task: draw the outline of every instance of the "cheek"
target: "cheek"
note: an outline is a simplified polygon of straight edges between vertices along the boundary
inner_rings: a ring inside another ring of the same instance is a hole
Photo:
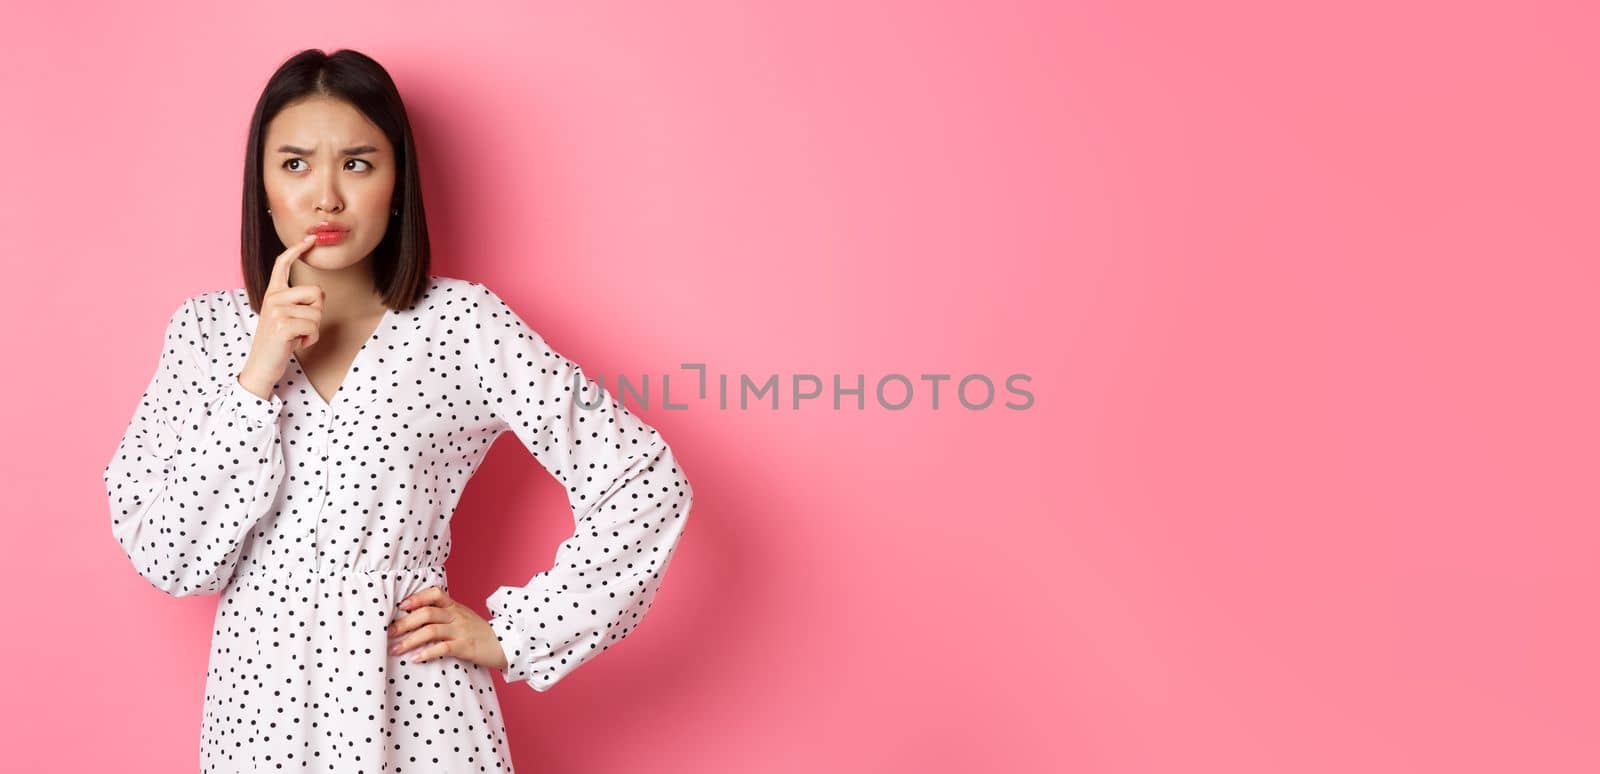
[[[266,206],[273,210],[274,214],[290,212],[295,209],[294,203],[297,198],[293,193],[280,186],[274,186],[270,182],[264,186]]]
[[[393,204],[393,194],[388,188],[378,191],[374,191],[372,196],[366,197],[361,204],[363,219],[374,223],[381,224],[391,222],[390,214]]]
[[[386,197],[376,196],[362,203],[361,208],[364,219],[375,222],[385,222],[389,213],[389,203]]]
[[[374,197],[374,206],[378,208],[382,213],[387,214],[395,198],[396,192],[396,186],[393,180],[391,179],[384,184],[377,190],[378,195]]]

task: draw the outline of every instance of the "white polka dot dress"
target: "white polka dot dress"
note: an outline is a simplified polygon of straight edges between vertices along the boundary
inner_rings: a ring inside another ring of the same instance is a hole
[[[237,381],[258,322],[244,288],[208,292],[186,299],[170,317],[158,366],[104,474],[115,537],[141,576],[170,596],[219,593],[203,708],[200,767],[207,772],[512,772],[505,727],[489,669],[448,655],[417,664],[389,653],[388,626],[400,616],[399,601],[429,585],[449,590],[444,564],[450,550],[450,520],[462,492],[494,440],[508,429],[567,490],[577,530],[558,547],[552,566],[521,586],[501,586],[487,599],[485,613],[508,658],[502,677],[543,691],[632,632],[649,608],[687,520],[694,493],[664,439],[564,358],[482,283],[432,275],[424,297],[410,309],[389,311],[360,351],[332,401],[323,400],[293,358],[268,401],[254,396]]]

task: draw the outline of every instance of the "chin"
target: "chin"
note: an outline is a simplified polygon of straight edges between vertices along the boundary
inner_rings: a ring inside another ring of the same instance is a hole
[[[345,268],[358,262],[349,258],[348,252],[342,244],[335,246],[322,246],[314,247],[307,255],[302,256],[301,260],[312,267],[323,270],[331,271]],[[326,251],[318,255],[319,251]]]

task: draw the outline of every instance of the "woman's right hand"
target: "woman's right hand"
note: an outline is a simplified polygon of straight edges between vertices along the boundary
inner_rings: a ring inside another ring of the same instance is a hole
[[[265,291],[250,351],[238,379],[244,387],[264,400],[270,400],[273,385],[283,376],[290,356],[297,347],[314,345],[318,339],[324,296],[322,289],[315,285],[289,286],[290,268],[295,261],[315,243],[315,235],[308,235],[305,240],[288,248],[277,257]]]

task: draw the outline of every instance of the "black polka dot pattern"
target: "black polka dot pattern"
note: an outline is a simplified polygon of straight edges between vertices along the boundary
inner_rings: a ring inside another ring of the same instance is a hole
[[[543,691],[632,632],[651,605],[686,523],[694,493],[663,438],[547,343],[482,283],[431,275],[424,297],[411,309],[389,311],[361,349],[332,400],[322,399],[294,358],[266,401],[237,382],[258,320],[242,288],[204,293],[185,300],[170,317],[158,366],[104,474],[115,537],[142,578],[172,596],[220,593],[206,684],[200,753],[205,772],[512,772],[504,723],[489,669],[448,655],[417,664],[389,654],[386,627],[399,617],[398,602],[429,585],[449,590],[444,564],[450,549],[449,524],[462,492],[495,439],[510,430],[568,493],[576,531],[558,547],[552,566],[521,586],[500,586],[487,601],[489,623],[509,659],[501,677]]]

